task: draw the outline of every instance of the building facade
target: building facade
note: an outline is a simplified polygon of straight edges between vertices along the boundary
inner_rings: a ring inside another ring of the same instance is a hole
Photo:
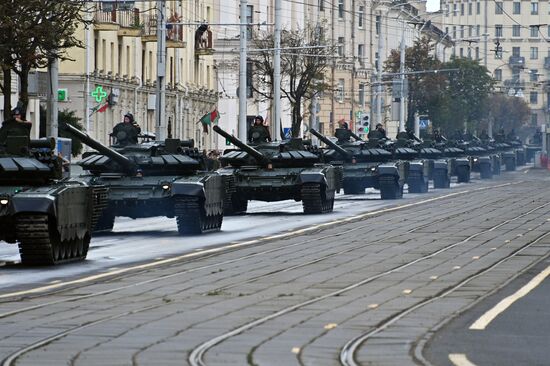
[[[550,47],[548,43],[550,36],[550,26],[547,21],[550,17],[550,2],[533,0],[528,1],[510,0],[497,1],[475,0],[441,0],[441,26],[457,41],[452,53],[457,56],[470,57],[480,60],[481,64],[486,66],[497,82],[497,89],[508,95],[524,98],[531,109],[530,124],[534,126],[549,122],[550,98]]]
[[[159,14],[156,1],[102,1],[94,3],[94,10],[89,15],[93,23],[86,28],[79,29],[77,36],[85,43],[86,48],[70,50],[69,55],[74,61],[63,61],[59,68],[59,87],[62,91],[58,109],[75,110],[84,122],[89,134],[103,143],[109,143],[109,134],[115,124],[121,121],[126,113],[132,113],[144,132],[154,133],[156,129],[155,109],[157,74],[157,18]],[[194,139],[198,147],[208,149],[215,145],[215,134],[205,134],[199,121],[201,117],[216,108],[217,94],[215,89],[211,39],[205,38],[206,44],[199,46],[195,43],[198,26],[212,22],[213,13],[213,0],[199,0],[194,2],[166,1],[166,85],[165,134],[177,138]]]

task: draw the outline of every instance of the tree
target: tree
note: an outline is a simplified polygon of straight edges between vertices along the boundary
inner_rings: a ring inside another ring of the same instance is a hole
[[[472,60],[468,58],[454,58],[450,61],[445,63],[441,66],[446,69],[457,69],[459,70],[447,73],[446,104],[446,112],[442,117],[441,123],[445,130],[449,133],[456,129],[461,129],[465,128],[473,130],[478,130],[481,122],[487,117],[487,102],[494,85],[494,80],[490,75],[486,67],[480,65],[478,61]]]
[[[84,17],[86,0],[3,0],[0,5],[0,65],[4,74],[3,84],[0,88],[5,96],[12,92],[6,76],[8,70],[13,70],[19,77],[21,82],[20,99],[24,110],[28,104],[28,76],[31,69],[47,67],[54,59],[66,60],[70,59],[66,53],[67,50],[76,47],[83,47],[83,43],[74,35],[77,28],[83,24],[86,26],[89,22]],[[8,117],[11,106],[9,102],[9,98],[5,98],[5,117]]]
[[[489,113],[489,117],[494,121],[493,125],[494,131],[502,129],[508,131],[514,129],[517,131],[528,122],[528,119],[531,112],[529,107],[524,98],[512,97],[502,94],[494,94],[489,97],[487,102]],[[480,127],[483,129],[488,129],[486,120]]]
[[[75,111],[66,109],[58,112],[58,119],[59,123],[65,123],[70,125],[74,127],[80,131],[85,131],[84,127],[81,122],[81,118],[77,116]],[[71,139],[72,143],[71,145],[72,149],[71,153],[74,158],[81,154],[83,149],[83,145],[80,140],[75,138],[70,134],[65,131],[60,129],[59,132],[59,137],[67,138]],[[41,137],[47,136],[46,125],[46,111],[41,106],[40,115],[40,122],[39,133]]]
[[[438,110],[441,105],[444,98],[443,91],[446,85],[445,75],[431,71],[441,69],[441,63],[433,55],[434,46],[428,38],[424,37],[415,41],[413,46],[406,49],[405,54],[405,73],[412,73],[406,76],[409,89],[406,120],[409,127],[413,124],[415,111],[422,114],[428,114],[433,118],[433,113],[441,113]],[[400,51],[396,50],[392,50],[384,66],[385,72],[398,73],[400,69]]]
[[[324,74],[330,62],[330,58],[334,53],[335,48],[324,38],[324,28],[320,26],[315,27],[307,26],[303,29],[289,30],[283,30],[281,34],[281,97],[289,100],[292,112],[292,137],[300,137],[302,118],[302,106],[316,95],[328,89],[329,85],[324,80]],[[273,62],[274,35],[270,32],[258,32],[252,41],[255,48],[261,50],[253,55],[250,59],[254,74],[260,76],[253,80],[251,87],[253,91],[262,98],[272,101],[273,79]]]

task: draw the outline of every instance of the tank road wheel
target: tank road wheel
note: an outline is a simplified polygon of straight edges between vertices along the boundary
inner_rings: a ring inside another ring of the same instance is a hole
[[[223,214],[211,215],[207,215],[206,210],[202,201],[199,197],[177,197],[175,200],[175,212],[179,235],[200,234],[208,232],[219,231],[221,227],[223,219]]]
[[[423,175],[419,172],[417,171],[413,171],[409,173],[409,176],[407,180],[408,188],[408,192],[411,193],[424,193],[428,192],[428,181],[424,179]]]
[[[19,251],[21,256],[21,260],[24,265],[52,265],[72,261],[82,260],[86,258],[88,248],[91,236],[87,235],[80,239],[76,238],[71,240],[61,241],[60,236],[55,221],[45,214],[23,214],[16,217],[16,230],[19,241]]]
[[[403,197],[403,188],[394,176],[381,176],[379,179],[380,190],[381,200],[392,199],[398,199]]]
[[[466,166],[460,166],[456,168],[457,182],[460,183],[468,183],[470,180],[470,171],[468,167]]]
[[[493,172],[490,164],[482,164],[480,167],[480,178],[483,179],[492,179],[493,177]]]
[[[450,188],[450,179],[447,173],[447,170],[443,169],[436,169],[433,174],[434,186],[435,189],[444,188],[442,189]]]
[[[107,210],[107,209],[103,211],[103,212],[99,218],[96,225],[95,224],[94,232],[111,232],[114,226],[115,218],[115,216],[113,212]]]
[[[326,188],[317,183],[307,183],[302,185],[301,190],[301,197],[303,206],[303,210],[305,214],[317,214],[331,212],[333,211],[334,199],[334,191],[327,192],[326,196],[329,198],[325,198],[325,192],[324,191]]]
[[[348,182],[344,181],[343,186],[344,195],[345,194],[351,194],[349,195],[356,194],[363,194],[365,191],[365,189],[360,182],[352,182],[354,181]]]

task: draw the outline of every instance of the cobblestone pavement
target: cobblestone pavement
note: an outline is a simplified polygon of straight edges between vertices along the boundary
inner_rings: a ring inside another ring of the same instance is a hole
[[[5,364],[30,365],[172,365],[192,364],[219,365],[320,365],[356,364],[375,365],[407,365],[422,361],[416,344],[430,329],[548,255],[550,208],[548,172],[532,171],[527,174],[506,175],[489,183],[467,185],[464,189],[448,191],[440,198],[422,199],[400,208],[305,233],[181,261],[63,288],[52,293],[0,300],[0,354]]]

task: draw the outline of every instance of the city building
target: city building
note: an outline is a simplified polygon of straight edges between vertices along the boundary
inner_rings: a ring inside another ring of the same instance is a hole
[[[121,121],[126,113],[132,113],[144,132],[154,133],[156,128],[155,117],[155,107],[157,72],[157,1],[97,1],[89,16],[93,23],[86,28],[79,29],[77,36],[86,44],[86,48],[70,50],[68,54],[74,61],[63,61],[59,67],[59,84],[60,92],[59,109],[75,110],[82,119],[90,135],[104,143],[109,143],[109,134],[115,124]],[[166,108],[165,135],[185,139],[194,138],[197,147],[208,149],[215,145],[215,134],[205,134],[199,121],[202,116],[216,108],[217,98],[214,82],[211,33],[210,29],[197,33],[199,27],[213,20],[213,0],[199,0],[194,2],[166,1]]]
[[[441,0],[441,28],[450,34],[455,41],[452,53],[459,57],[471,57],[487,67],[497,81],[497,89],[508,95],[524,98],[531,109],[530,124],[534,126],[549,122],[550,96],[550,47],[548,43],[550,36],[550,26],[548,22],[550,15],[550,3],[546,1],[493,1]]]

